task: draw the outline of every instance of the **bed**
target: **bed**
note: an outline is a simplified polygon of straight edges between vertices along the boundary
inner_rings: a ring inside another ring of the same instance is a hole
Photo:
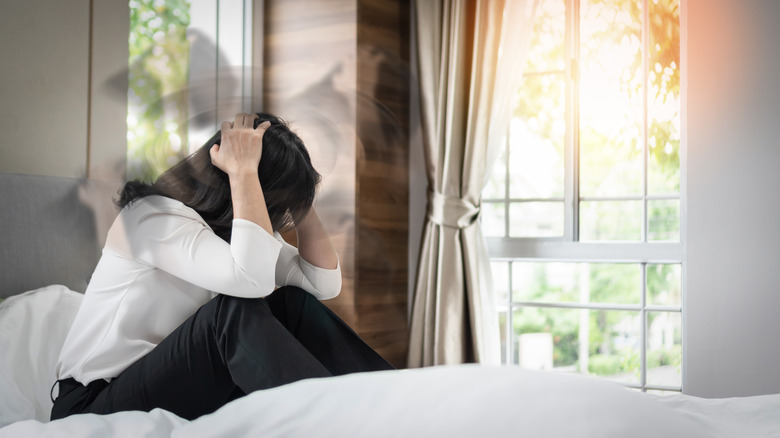
[[[0,437],[39,436],[92,436],[205,437],[220,436],[337,437],[431,436],[456,437],[518,435],[533,437],[780,437],[780,394],[727,399],[703,399],[685,395],[658,396],[630,391],[614,383],[584,376],[527,371],[519,368],[465,365],[359,374],[331,378],[306,380],[269,390],[255,392],[191,422],[163,410],[119,413],[105,416],[79,415],[48,423],[54,364],[100,250],[100,234],[112,218],[109,186],[94,187],[84,180],[0,174],[0,194],[6,207],[0,214],[4,227],[2,234],[0,309]]]

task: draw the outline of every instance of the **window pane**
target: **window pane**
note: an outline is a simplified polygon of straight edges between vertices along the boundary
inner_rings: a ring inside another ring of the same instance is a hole
[[[581,11],[580,122],[580,194],[586,196],[636,195],[642,192],[643,100],[641,45],[641,21],[634,0],[618,0],[607,2],[593,0],[583,2]]]
[[[647,317],[648,321],[647,328],[647,384],[677,387],[681,387],[681,370],[682,356],[681,337],[682,331],[681,314],[677,312],[648,312]]]
[[[653,194],[679,194],[680,170],[679,154],[680,140],[680,37],[679,0],[658,0],[649,2],[650,24],[650,40],[648,61],[648,117],[648,193]]]
[[[514,310],[512,320],[514,337],[514,356],[511,362],[529,369],[553,369],[574,372],[578,371],[579,346],[580,314],[587,311],[572,309],[557,309],[526,307]]]
[[[553,262],[549,263],[527,262],[513,262],[512,267],[512,297],[513,301],[530,302],[579,302],[581,264]],[[587,283],[587,278],[582,281]],[[588,275],[582,275],[583,279]]]
[[[647,304],[654,305],[681,306],[681,264],[647,264]]]
[[[498,314],[501,349],[501,363],[503,364],[508,363],[508,355],[506,338],[507,330],[506,326],[507,322],[507,315],[508,311],[506,308],[499,310]]]
[[[562,237],[564,230],[564,221],[563,202],[519,202],[510,204],[509,211],[510,220],[509,225],[509,233],[510,237]]]
[[[648,153],[648,193],[652,195],[663,194],[679,194],[680,175],[679,171],[680,123],[679,112],[674,114],[663,114],[668,110],[651,103],[648,109],[650,118],[649,122]],[[677,107],[679,111],[679,103]]]
[[[580,205],[580,241],[637,241],[641,240],[642,216],[642,201],[582,201]]]
[[[130,14],[127,135],[128,147],[127,178],[151,181],[163,171],[180,160],[188,154],[187,126],[188,114],[187,86],[189,67],[189,43],[186,37],[186,30],[190,22],[190,3],[186,0],[159,2],[148,0],[135,0],[130,3]]]
[[[680,241],[679,200],[648,200],[648,241]]]
[[[543,308],[524,307],[513,311],[513,328],[515,336],[514,355],[511,362],[530,369],[554,369],[559,371],[578,372],[596,375],[623,382],[639,383],[639,312]]]
[[[496,160],[490,174],[490,178],[482,193],[483,200],[490,199],[495,199],[504,200],[506,192],[506,147],[502,146],[499,155]]]
[[[590,303],[639,304],[641,292],[641,265],[637,264],[616,264],[597,263],[593,264],[588,264],[590,273]]]
[[[480,217],[483,235],[487,237],[505,237],[505,203],[483,203],[481,209]]]
[[[588,340],[588,352],[587,365],[588,373],[626,383],[640,383],[640,312],[625,311],[590,310],[589,315],[589,332],[587,337],[581,335],[580,337]],[[579,365],[584,369],[586,364]]]
[[[563,302],[627,304],[640,304],[641,265],[635,264],[584,263],[538,262],[513,262],[512,267],[512,300],[524,302],[544,302],[548,303]]]
[[[520,89],[519,102],[510,125],[510,198],[538,198],[563,197],[564,165],[563,153],[565,130],[565,86],[563,74],[549,74],[525,77]]]
[[[539,5],[534,21],[534,28],[525,72],[535,72],[559,70],[565,70],[565,50],[564,46],[565,40],[565,0],[543,0]]]
[[[501,306],[508,304],[509,294],[509,262],[495,262],[491,262],[491,268],[493,280],[493,285],[496,295],[498,305]]]

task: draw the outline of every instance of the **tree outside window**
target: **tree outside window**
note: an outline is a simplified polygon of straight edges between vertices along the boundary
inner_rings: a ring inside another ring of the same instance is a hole
[[[131,0],[130,7],[128,116],[127,121],[128,159],[127,178],[152,181],[163,171],[183,158],[188,154],[188,95],[187,90],[190,60],[190,52],[186,32],[190,22],[190,0]]]

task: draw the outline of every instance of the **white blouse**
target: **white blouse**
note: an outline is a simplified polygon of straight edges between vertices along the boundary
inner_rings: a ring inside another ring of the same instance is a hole
[[[301,287],[320,300],[336,297],[341,287],[340,267],[331,270],[317,267],[303,260],[295,247],[286,243],[278,234],[272,236],[255,223],[241,219],[233,219],[231,244],[218,237],[195,211],[178,201],[163,196],[150,196],[135,202],[121,211],[109,231],[103,252],[87,288],[83,301],[61,351],[56,368],[57,379],[73,378],[84,385],[101,378],[109,380],[117,376],[134,362],[145,355],[200,307],[218,294],[255,298],[267,296],[278,286],[291,285]]]

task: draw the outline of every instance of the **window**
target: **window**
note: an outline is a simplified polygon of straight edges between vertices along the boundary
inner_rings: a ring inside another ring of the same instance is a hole
[[[490,253],[502,327],[503,361],[531,368],[585,373],[602,376],[645,391],[680,391],[682,387],[682,320],[683,236],[681,232],[680,99],[679,0],[542,0],[537,14],[531,48],[504,148],[483,195],[483,227]]]
[[[163,171],[205,143],[219,127],[219,122],[232,118],[237,112],[252,112],[252,0],[130,0],[130,14],[127,139],[128,143],[127,179],[153,180]]]

